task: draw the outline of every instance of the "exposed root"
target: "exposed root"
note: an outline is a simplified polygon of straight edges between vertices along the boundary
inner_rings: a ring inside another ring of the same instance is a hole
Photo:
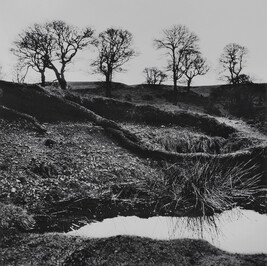
[[[28,121],[33,124],[39,133],[46,133],[46,128],[38,122],[38,120],[34,117],[28,114],[23,113],[13,109],[7,107],[2,105],[0,105],[0,109],[1,113],[2,116],[6,116],[10,117],[10,116],[22,118]]]

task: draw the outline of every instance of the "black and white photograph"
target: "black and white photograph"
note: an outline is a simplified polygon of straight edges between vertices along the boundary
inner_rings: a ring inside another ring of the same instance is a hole
[[[17,0],[0,0],[0,266],[92,266],[142,265],[267,266],[267,0]]]

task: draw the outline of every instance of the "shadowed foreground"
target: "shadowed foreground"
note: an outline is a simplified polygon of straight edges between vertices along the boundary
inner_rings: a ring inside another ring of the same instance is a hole
[[[15,243],[7,248],[2,247],[1,251],[4,255],[1,260],[2,265],[100,265],[206,265],[267,265],[267,255],[262,254],[252,255],[233,254],[222,251],[214,247],[207,242],[202,240],[185,239],[168,241],[157,241],[146,238],[121,236],[99,239],[85,239],[73,237],[68,237],[60,235],[47,235],[43,236],[37,235],[30,235],[20,239]]]

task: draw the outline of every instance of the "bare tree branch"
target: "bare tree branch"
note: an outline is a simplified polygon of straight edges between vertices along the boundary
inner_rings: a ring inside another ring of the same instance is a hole
[[[190,32],[186,26],[182,25],[175,25],[169,29],[163,30],[163,37],[160,39],[154,39],[154,43],[157,49],[163,49],[167,50],[167,54],[169,58],[168,66],[167,67],[167,71],[171,71],[173,75],[174,92],[177,92],[177,81],[182,78],[183,74],[182,67],[182,62],[184,58],[185,51],[193,49],[197,49],[197,45],[199,38],[194,33]]]
[[[209,68],[207,64],[206,59],[203,58],[201,54],[198,50],[187,50],[184,56],[184,60],[182,62],[182,71],[187,82],[187,89],[189,92],[191,84],[191,83],[194,77],[204,75],[209,71]]]
[[[93,42],[93,29],[88,28],[81,30],[69,25],[62,21],[54,21],[44,24],[36,24],[32,27],[29,28],[19,35],[18,40],[14,42],[15,48],[10,49],[18,57],[20,61],[27,65],[36,71],[41,73],[42,85],[45,85],[45,77],[44,73],[47,68],[53,70],[62,89],[66,89],[67,85],[64,74],[66,70],[66,66],[70,63],[79,50],[81,50],[85,47]]]
[[[95,45],[98,50],[98,56],[96,60],[92,64],[93,67],[95,67],[97,73],[100,73],[104,75],[106,79],[106,96],[109,97],[111,96],[111,84],[114,71],[115,72],[121,72],[124,70],[122,67],[125,63],[129,61],[132,57],[136,55],[135,51],[133,50],[132,45],[133,37],[131,33],[126,30],[110,28],[105,31],[100,33],[96,41]]]
[[[240,75],[245,65],[248,52],[247,48],[238,44],[234,43],[230,43],[224,47],[223,52],[221,55],[219,60],[221,68],[221,77],[222,79],[226,79],[229,83],[234,84],[239,84],[240,82]],[[229,73],[230,74],[226,74],[224,73]]]
[[[53,40],[48,38],[48,29],[42,25],[36,24],[32,27],[30,27],[21,34],[19,35],[18,39],[14,42],[14,46],[11,50],[18,58],[19,63],[17,64],[22,64],[32,69],[41,74],[41,84],[45,87],[45,71],[48,65],[47,58],[50,58],[51,48],[53,45]]]
[[[144,75],[145,73],[146,83],[149,84],[155,85],[157,84],[159,85],[166,80],[167,76],[164,72],[155,67],[150,67],[152,68],[145,68],[143,71]]]

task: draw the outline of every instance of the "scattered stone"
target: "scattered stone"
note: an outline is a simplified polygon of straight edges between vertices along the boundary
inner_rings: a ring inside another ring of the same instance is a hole
[[[50,148],[52,148],[56,143],[57,142],[51,139],[46,139],[44,143],[44,145]]]

